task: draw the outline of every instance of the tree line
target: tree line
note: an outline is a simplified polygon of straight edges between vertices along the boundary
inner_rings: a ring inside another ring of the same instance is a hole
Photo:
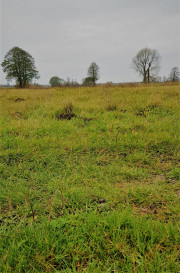
[[[6,74],[6,78],[8,81],[15,80],[16,84],[19,88],[24,88],[31,84],[33,79],[38,79],[40,78],[38,70],[35,66],[35,62],[33,57],[26,51],[18,47],[12,47],[5,56],[4,60],[1,65],[3,70]],[[160,67],[160,60],[161,58],[159,53],[157,50],[148,48],[142,48],[132,60],[132,67],[139,75],[144,83],[148,83],[156,81]],[[99,71],[100,69],[98,65],[94,62],[92,62],[88,69],[87,77],[83,79],[82,84],[84,86],[95,86],[97,81],[100,79]],[[65,81],[57,76],[53,76],[48,83],[52,86],[72,86],[80,85],[75,81],[69,80]],[[175,82],[180,80],[180,73],[178,67],[173,67],[169,75],[168,80]]]

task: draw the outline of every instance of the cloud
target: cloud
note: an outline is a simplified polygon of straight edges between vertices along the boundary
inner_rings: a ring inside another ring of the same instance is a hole
[[[167,0],[152,1],[136,0],[75,0],[30,0],[2,0],[2,15],[1,38],[2,58],[9,49],[14,46],[18,46],[26,50],[34,57],[41,76],[40,83],[48,83],[51,76],[58,75],[62,78],[70,77],[79,81],[86,76],[87,69],[92,61],[96,61],[100,65],[101,82],[112,81],[118,82],[123,81],[133,81],[139,79],[131,67],[131,60],[140,49],[146,46],[157,49],[160,53],[162,57],[161,75],[167,75],[172,67],[179,65],[179,26],[178,22],[179,14],[179,1],[175,0],[171,1]],[[5,82],[5,75],[2,73],[3,82]]]

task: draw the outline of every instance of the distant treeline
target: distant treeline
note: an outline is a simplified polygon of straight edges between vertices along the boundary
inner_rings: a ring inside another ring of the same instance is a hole
[[[29,53],[22,49],[17,47],[13,47],[5,56],[4,60],[1,65],[6,76],[7,81],[9,82],[12,80],[16,81],[15,87],[22,88],[28,88],[32,87],[37,88],[42,86],[37,84],[32,84],[33,79],[40,79],[39,73],[35,66],[35,62],[33,58]],[[173,82],[178,82],[180,79],[180,73],[178,67],[174,67],[172,68],[168,77],[159,78],[158,74],[160,67],[160,60],[161,58],[159,53],[156,49],[142,48],[132,60],[132,67],[139,75],[142,79],[143,83],[153,83],[170,81]],[[51,87],[68,87],[91,86],[96,86],[97,82],[100,78],[100,74],[99,73],[100,69],[98,65],[94,62],[92,62],[89,67],[87,72],[87,76],[83,79],[81,84],[75,80],[71,80],[68,77],[67,80],[61,79],[60,77],[56,76],[51,77],[49,83]],[[120,85],[120,83],[107,82],[106,84],[107,86]],[[10,84],[3,87],[11,88]],[[43,86],[43,88],[47,87],[49,86]],[[135,84],[133,83],[127,83],[130,84]]]

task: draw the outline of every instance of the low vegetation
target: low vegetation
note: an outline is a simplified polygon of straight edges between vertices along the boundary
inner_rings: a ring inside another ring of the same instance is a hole
[[[97,272],[180,272],[178,257],[180,251],[178,223],[179,211],[178,203],[179,191],[179,174],[178,161],[179,139],[179,85],[170,85],[129,86],[118,87],[109,86],[74,88],[37,89],[31,90],[0,89],[0,106],[1,139],[0,172],[1,179],[0,196],[0,241],[0,272]]]

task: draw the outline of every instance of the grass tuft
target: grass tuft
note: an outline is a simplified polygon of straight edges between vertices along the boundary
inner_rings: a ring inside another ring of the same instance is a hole
[[[64,120],[62,119],[68,120],[73,119],[71,118],[76,117],[76,115],[73,110],[74,110],[74,107],[72,103],[67,103],[69,104],[66,104],[62,110],[60,110],[56,111],[55,116],[56,119],[59,120]]]

